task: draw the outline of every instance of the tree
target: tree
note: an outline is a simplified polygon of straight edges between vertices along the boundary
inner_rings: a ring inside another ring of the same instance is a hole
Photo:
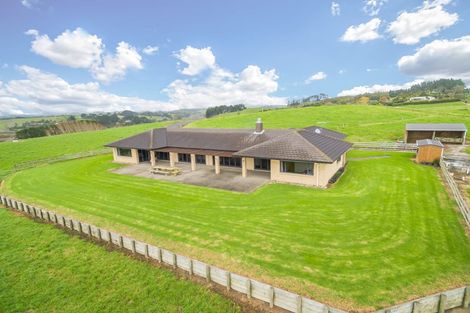
[[[207,108],[206,113],[206,117],[208,118],[217,115],[230,112],[235,112],[245,110],[246,108],[244,104],[239,104],[235,105],[228,105],[230,106],[224,105],[212,107]]]

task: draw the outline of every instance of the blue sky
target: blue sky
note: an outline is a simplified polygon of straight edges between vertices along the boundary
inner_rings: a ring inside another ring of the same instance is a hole
[[[194,108],[225,104],[245,103],[249,105],[283,105],[290,99],[324,92],[331,96],[356,94],[360,92],[396,89],[419,81],[447,77],[461,78],[470,84],[470,2],[465,0],[387,0],[230,1],[87,1],[7,0],[0,3],[0,33],[3,43],[0,53],[0,115],[53,114],[131,109],[138,110],[168,110],[180,108]]]

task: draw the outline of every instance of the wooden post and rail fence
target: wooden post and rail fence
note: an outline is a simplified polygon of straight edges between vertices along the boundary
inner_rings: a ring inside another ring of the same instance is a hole
[[[127,250],[131,253],[155,260],[163,264],[185,271],[190,275],[194,275],[204,278],[209,282],[223,286],[229,291],[234,291],[244,294],[249,298],[258,299],[268,304],[271,308],[276,307],[281,308],[289,312],[302,313],[345,313],[347,312],[314,300],[273,286],[205,263],[141,241],[90,224],[21,202],[6,196],[0,196],[1,205],[20,212],[37,220],[50,223],[62,228],[93,239],[102,241],[119,248]],[[446,310],[459,307],[470,307],[470,285],[442,292],[377,311],[375,313],[442,313]]]
[[[440,167],[447,184],[451,190],[453,197],[455,200],[461,213],[462,214],[467,226],[470,231],[470,209],[466,201],[462,195],[459,189],[457,184],[451,174],[448,170],[446,166],[445,162],[441,161],[440,163]]]
[[[415,152],[417,149],[417,145],[415,144],[395,142],[354,142],[352,148],[352,149],[361,150],[369,150],[392,151],[398,151]]]

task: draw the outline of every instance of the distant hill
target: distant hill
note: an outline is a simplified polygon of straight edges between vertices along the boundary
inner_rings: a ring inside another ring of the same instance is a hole
[[[407,89],[396,90],[387,92],[383,92],[367,93],[354,96],[329,97],[323,93],[289,101],[289,106],[297,107],[333,104],[378,104],[394,106],[396,105],[419,104],[435,103],[459,101],[465,101],[470,102],[470,90],[465,88],[465,84],[462,80],[448,79],[439,79],[441,80],[423,82],[419,84],[416,84]]]
[[[100,130],[105,128],[104,126],[94,121],[82,120],[71,120],[57,123],[52,125],[33,127],[25,128],[20,130],[16,132],[16,136],[18,139],[22,139],[39,137],[57,135],[71,133],[79,132],[96,130]]]

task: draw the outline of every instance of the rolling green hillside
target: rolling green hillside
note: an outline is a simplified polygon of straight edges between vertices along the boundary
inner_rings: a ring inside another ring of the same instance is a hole
[[[204,287],[175,277],[173,273],[130,258],[118,252],[110,252],[94,244],[69,235],[49,225],[39,224],[4,209],[0,209],[0,312],[67,312],[71,313],[104,312],[195,312],[240,312],[239,308],[233,303],[219,295],[211,292]]]
[[[104,144],[156,127],[162,127],[175,122],[161,122],[157,123],[142,124],[126,127],[113,128],[97,131],[92,131],[52,136],[28,139],[15,142],[4,142],[0,143],[0,179],[16,164],[29,161],[59,156],[61,155],[94,150],[103,148]]]
[[[192,123],[186,127],[213,127],[236,128],[253,127],[257,117],[261,117],[266,128],[297,128],[314,125],[333,129],[347,134],[350,141],[388,141],[403,140],[405,123],[445,122],[450,123],[465,123],[470,129],[470,105],[463,103],[455,103],[391,107],[378,105],[338,105],[280,109],[264,111],[251,110],[217,116],[213,118],[200,120]]]

